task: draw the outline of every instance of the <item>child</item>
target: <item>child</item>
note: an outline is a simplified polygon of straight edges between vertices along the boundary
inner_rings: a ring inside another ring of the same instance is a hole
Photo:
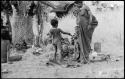
[[[77,39],[78,39],[79,35],[79,26],[77,26],[75,27],[75,31],[74,38]]]
[[[56,19],[52,19],[51,22],[52,28],[50,30],[48,35],[49,35],[51,39],[52,37],[52,43],[55,49],[55,53],[54,58],[56,63],[57,61],[56,56],[58,51],[59,52],[61,57],[60,60],[61,62],[62,60],[62,46],[61,42],[63,38],[62,39],[61,33],[66,34],[71,36],[71,34],[66,32],[65,32],[59,28],[58,27],[58,20]]]
[[[76,26],[75,28],[74,41],[74,53],[75,51],[74,56],[75,54],[74,59],[74,60],[78,61],[80,56],[80,49],[79,36],[79,26]]]

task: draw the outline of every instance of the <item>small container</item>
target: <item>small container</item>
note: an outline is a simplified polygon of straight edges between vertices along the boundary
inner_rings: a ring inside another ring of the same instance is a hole
[[[98,52],[96,53],[101,53],[101,43],[100,42],[96,42],[95,44],[94,42],[94,51]]]

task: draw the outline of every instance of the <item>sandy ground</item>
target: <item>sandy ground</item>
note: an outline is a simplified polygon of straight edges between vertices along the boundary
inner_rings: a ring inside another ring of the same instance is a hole
[[[124,39],[123,40],[124,32],[124,13],[123,8],[120,8],[119,10],[104,12],[98,12],[93,11],[93,13],[97,18],[99,22],[99,24],[95,31],[93,35],[92,43],[92,47],[95,42],[101,42],[102,48],[102,53],[108,53],[114,56],[123,56],[118,62],[108,62],[110,63],[104,62],[97,62],[83,65],[83,66],[76,68],[68,68],[62,67],[58,65],[52,66],[46,66],[45,64],[48,60],[48,55],[44,55],[48,52],[40,52],[43,54],[39,56],[35,56],[30,53],[34,50],[32,49],[28,49],[26,53],[24,55],[22,61],[15,62],[12,64],[2,64],[2,69],[8,69],[9,72],[5,74],[2,73],[2,77],[5,78],[102,78],[100,77],[107,78],[122,78],[124,77],[124,45],[123,47]],[[74,31],[74,26],[76,26],[75,19],[76,18],[72,18],[69,16],[60,21],[59,27],[65,30],[66,31],[71,32],[73,35]],[[44,33],[46,33],[50,25],[45,25],[47,26]],[[121,32],[121,36],[120,38],[120,34]],[[50,52],[47,53],[51,53],[52,52]],[[66,35],[65,37],[67,37]],[[68,38],[70,38],[69,36]]]
[[[36,56],[31,53],[34,50],[30,49],[26,52],[28,53],[24,55],[22,61],[14,62],[12,63],[14,64],[8,64],[10,65],[4,64],[2,64],[2,69],[8,69],[8,74],[3,74],[2,72],[2,77],[5,78],[98,78],[102,77],[107,78],[123,78],[124,76],[124,58],[122,57],[120,61],[116,62],[111,62],[111,61],[107,63],[107,62],[103,61],[105,62],[98,62],[82,65],[81,67],[73,68],[66,68],[58,65],[54,65],[46,66],[46,64],[45,64],[48,60],[48,56],[47,54],[45,55]],[[40,53],[42,54],[46,53],[44,52],[45,53]]]

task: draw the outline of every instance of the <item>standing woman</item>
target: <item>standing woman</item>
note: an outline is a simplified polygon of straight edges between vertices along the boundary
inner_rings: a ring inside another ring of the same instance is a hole
[[[79,37],[80,51],[80,62],[83,63],[88,63],[89,59],[89,54],[91,50],[91,46],[90,45],[93,32],[93,29],[91,33],[89,30],[92,26],[91,27],[92,22],[92,18],[94,17],[91,12],[89,7],[87,6],[83,3],[81,2],[83,1],[76,1],[75,4],[76,7],[78,12],[77,19],[77,24],[79,27]]]

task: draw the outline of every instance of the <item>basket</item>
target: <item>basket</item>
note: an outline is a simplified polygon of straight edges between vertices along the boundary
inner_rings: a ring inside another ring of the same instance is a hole
[[[101,53],[101,43],[100,42],[96,42],[95,44],[94,42],[94,51],[98,52],[96,53]]]

